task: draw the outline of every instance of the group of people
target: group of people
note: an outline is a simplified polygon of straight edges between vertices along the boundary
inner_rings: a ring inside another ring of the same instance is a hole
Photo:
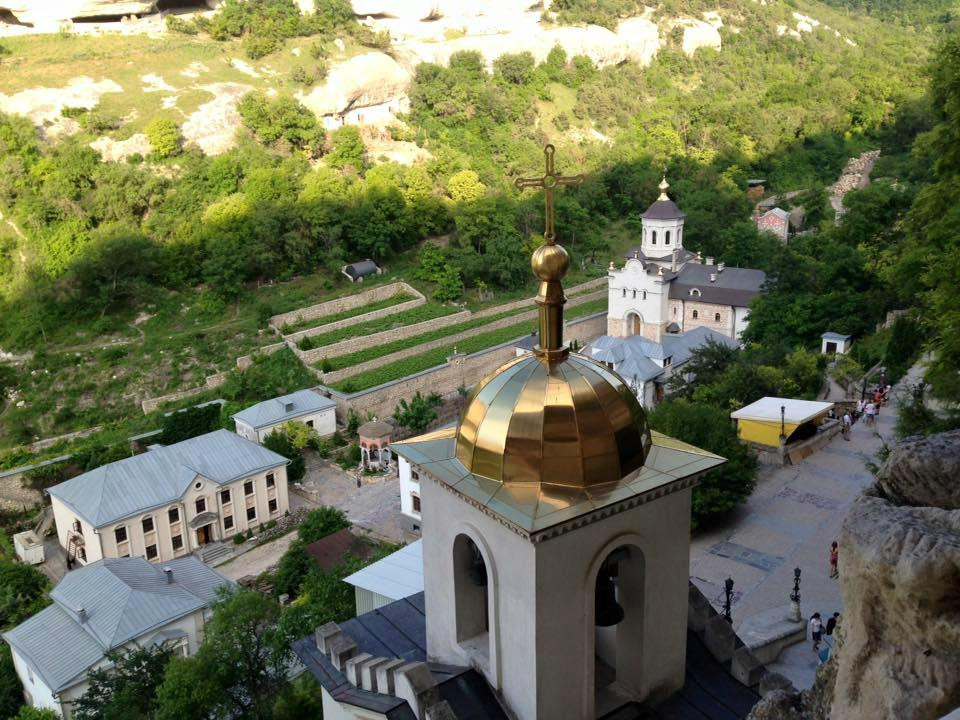
[[[811,617],[809,624],[809,628],[813,643],[813,650],[817,653],[820,649],[821,642],[825,642],[828,646],[831,646],[836,627],[840,617],[840,613],[836,612],[824,623],[819,612],[815,612]]]
[[[873,388],[871,396],[858,401],[854,414],[855,414],[854,420],[864,415],[866,425],[873,425],[879,415],[881,407],[889,402],[889,398],[891,390],[891,385],[887,385],[879,384]]]

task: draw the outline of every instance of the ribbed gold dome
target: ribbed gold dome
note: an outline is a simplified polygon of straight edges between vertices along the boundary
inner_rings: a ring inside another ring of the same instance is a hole
[[[563,353],[560,358],[534,353],[509,362],[482,380],[471,394],[457,434],[456,457],[473,474],[504,483],[529,483],[580,488],[618,481],[642,466],[651,444],[650,432],[644,412],[632,391],[618,375],[597,362],[583,356]]]

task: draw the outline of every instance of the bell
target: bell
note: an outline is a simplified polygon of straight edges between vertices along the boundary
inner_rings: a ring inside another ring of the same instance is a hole
[[[616,601],[616,589],[612,574],[616,572],[616,566],[601,568],[595,587],[595,625],[601,627],[610,627],[618,624],[624,619],[624,612],[621,606]]]
[[[487,584],[487,574],[485,564],[479,550],[474,543],[470,542],[470,547],[472,555],[471,563],[468,568],[468,576],[472,584],[479,587],[485,587]]]

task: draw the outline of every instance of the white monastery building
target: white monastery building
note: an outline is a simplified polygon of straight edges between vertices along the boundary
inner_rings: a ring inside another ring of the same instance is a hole
[[[668,185],[665,180],[660,185],[661,195],[642,215],[642,244],[628,251],[624,268],[617,268],[612,262],[608,277],[608,335],[615,338],[638,335],[659,343],[664,335],[682,333],[700,327],[705,327],[732,338],[739,338],[747,326],[750,301],[760,293],[765,279],[765,272],[753,269],[728,267],[707,257],[705,262],[683,247],[684,214],[667,195]]]
[[[335,401],[311,390],[306,389],[258,403],[233,415],[237,434],[253,442],[260,443],[277,428],[290,421],[299,421],[316,431],[320,437],[330,437],[336,432]]]
[[[171,561],[161,568],[140,557],[103,559],[67,574],[50,594],[52,604],[2,636],[10,646],[15,669],[24,689],[27,705],[53,710],[66,719],[71,716],[71,702],[87,692],[87,673],[108,664],[106,654],[110,651],[165,644],[177,654],[187,656],[196,653],[218,588],[232,582],[193,557],[184,557]]]
[[[49,488],[59,542],[67,551],[68,563],[89,564],[104,558],[142,556],[152,562],[166,562],[189,554],[210,543],[225,540],[283,515],[289,508],[286,468],[287,458],[226,430],[219,430],[105,465]]]

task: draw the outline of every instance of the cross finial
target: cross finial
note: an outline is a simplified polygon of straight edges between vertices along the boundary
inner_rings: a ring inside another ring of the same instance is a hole
[[[544,239],[546,245],[554,245],[556,241],[554,218],[554,189],[559,186],[575,186],[581,184],[584,179],[582,175],[570,176],[564,176],[556,174],[554,163],[555,148],[551,143],[544,147],[545,163],[545,175],[539,178],[517,178],[515,182],[516,187],[521,189],[529,187],[542,187],[545,191],[545,200],[546,206]]]

